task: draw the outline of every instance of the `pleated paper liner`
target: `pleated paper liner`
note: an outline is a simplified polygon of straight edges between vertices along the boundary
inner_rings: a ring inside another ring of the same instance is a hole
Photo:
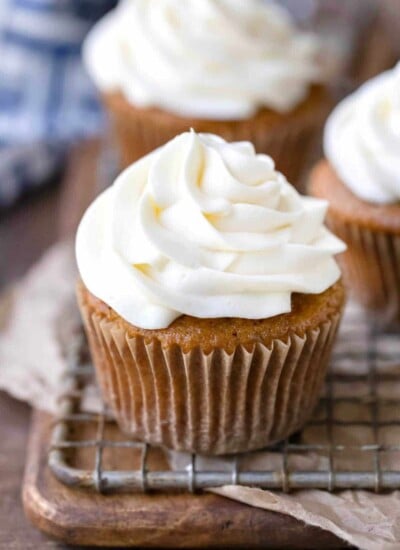
[[[400,326],[400,235],[368,228],[354,223],[348,222],[340,218],[333,213],[328,214],[328,225],[337,236],[346,242],[348,250],[338,258],[341,264],[345,282],[359,302],[374,313],[375,321],[388,328],[395,328]]]
[[[130,337],[114,323],[99,315],[85,303],[80,303],[98,378],[103,396],[111,408],[122,430],[134,438],[153,444],[160,444],[175,450],[215,455],[253,450],[282,439],[302,427],[310,416],[318,400],[340,315],[340,311],[316,328],[311,329],[302,336],[290,335],[287,341],[275,340],[270,348],[258,343],[247,349],[239,344],[231,354],[218,348],[207,354],[197,347],[186,353],[177,345],[163,349],[158,339],[147,343],[142,336]]]
[[[330,94],[325,89],[316,87],[311,93],[309,99],[291,113],[282,115],[264,110],[248,120],[226,121],[184,119],[155,109],[143,109],[135,108],[126,101],[121,94],[105,94],[104,102],[111,116],[121,156],[122,167],[126,167],[146,154],[166,143],[178,135],[192,128],[199,132],[215,133],[229,141],[249,141],[253,143],[258,153],[266,153],[274,159],[277,167],[293,185],[299,184],[303,172],[309,164],[322,130],[323,124],[332,106]]]

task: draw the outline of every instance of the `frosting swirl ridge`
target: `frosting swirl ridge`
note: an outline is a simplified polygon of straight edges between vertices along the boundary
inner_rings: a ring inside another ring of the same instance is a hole
[[[90,34],[84,49],[86,64],[94,80],[102,90],[121,90],[128,101],[140,107],[158,107],[184,117],[212,119],[241,119],[251,117],[260,107],[268,107],[280,112],[288,112],[306,98],[310,84],[321,80],[322,69],[317,61],[319,42],[315,36],[301,32],[296,28],[287,11],[275,4],[256,0],[237,1],[231,0],[123,0],[118,7],[99,23]]]
[[[255,319],[271,317],[291,310],[291,292],[321,293],[338,280],[340,273],[333,255],[344,250],[344,245],[323,226],[327,203],[321,200],[301,196],[275,168],[271,157],[256,154],[249,142],[228,143],[215,135],[196,133],[192,131],[179,136],[125,170],[111,187],[101,194],[89,208],[81,221],[77,236],[76,249],[78,265],[83,282],[89,290],[132,324],[147,329],[165,328],[182,314],[203,318],[232,317]]]
[[[339,176],[352,192],[361,199],[375,204],[387,204],[400,202],[400,62],[395,68],[380,75],[369,81],[339,104],[330,116],[325,129],[324,146],[326,156]]]

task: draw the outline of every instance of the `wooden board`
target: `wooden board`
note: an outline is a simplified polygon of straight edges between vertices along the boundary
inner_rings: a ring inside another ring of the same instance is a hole
[[[224,547],[267,548],[348,548],[344,543],[329,533],[313,527],[309,527],[291,517],[254,508],[212,494],[196,495],[183,494],[177,495],[113,495],[105,496],[82,490],[67,488],[57,481],[48,469],[46,457],[51,426],[51,417],[44,413],[35,412],[32,421],[23,488],[23,501],[26,514],[35,526],[46,533],[69,544],[119,547],[124,546],[148,548],[156,547],[181,548],[220,548]]]

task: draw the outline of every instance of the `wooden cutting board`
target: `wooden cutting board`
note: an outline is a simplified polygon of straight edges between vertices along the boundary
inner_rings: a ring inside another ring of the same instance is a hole
[[[344,543],[329,533],[317,528],[307,526],[291,517],[255,508],[211,494],[194,495],[186,494],[162,495],[113,495],[105,496],[84,490],[67,488],[55,479],[47,466],[47,452],[51,429],[51,415],[34,411],[32,422],[26,462],[26,468],[23,486],[23,501],[26,514],[33,524],[42,531],[66,543],[78,545],[152,548],[156,547],[177,548],[283,548],[287,549],[348,548]]]

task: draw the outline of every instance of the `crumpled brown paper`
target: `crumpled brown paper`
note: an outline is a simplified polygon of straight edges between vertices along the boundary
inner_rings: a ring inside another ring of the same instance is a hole
[[[77,276],[71,242],[54,246],[14,289],[10,300],[10,295],[0,303],[0,388],[38,408],[52,412],[56,411],[56,400],[61,388],[61,379],[66,367],[66,354],[69,339],[79,330],[80,322],[75,303],[75,282]],[[302,521],[329,531],[353,545],[366,550],[396,550],[400,548],[400,491],[380,495],[364,491],[345,491],[333,494],[324,491],[310,490],[287,494],[231,485],[212,490],[218,494],[254,506],[290,515]],[[356,361],[346,350],[356,351],[366,345],[369,337],[364,315],[352,305],[347,311],[336,349],[344,357],[335,367],[344,372],[365,373],[366,365]],[[384,347],[387,360],[383,358],[377,368],[391,371],[400,369],[400,337],[389,336],[379,343]],[[259,470],[279,467],[279,455],[269,452],[253,453],[241,460],[241,468]],[[356,445],[373,437],[368,426],[350,431],[337,425],[333,434],[336,443]],[[326,467],[327,456],[308,454],[291,456],[292,466],[298,469]],[[355,453],[353,457],[347,453],[341,468],[371,469],[372,455]],[[198,457],[197,468],[223,470],[231,467],[230,459]],[[400,427],[389,426],[380,433],[381,443],[398,445],[400,441]],[[168,453],[171,468],[184,468],[190,460],[186,454]],[[355,395],[364,389],[359,382],[353,382],[336,389],[343,397]],[[97,410],[100,404],[95,388],[90,387],[84,403],[88,410]],[[400,391],[399,383],[387,383],[378,388],[388,398],[398,398]],[[335,405],[335,416],[344,419],[355,413],[346,401]],[[316,426],[309,426],[302,435],[303,442],[313,442],[321,436]],[[387,455],[385,466],[398,469],[400,462],[400,452]],[[396,414],[400,417],[400,408],[394,404],[391,411],[387,407],[379,413],[391,417]],[[361,413],[360,420],[370,413],[367,406]],[[354,326],[358,336],[354,339]]]
[[[368,550],[398,550],[400,546],[400,495],[399,491],[386,495],[378,495],[364,491],[346,491],[335,494],[314,490],[301,491],[291,495],[244,487],[227,486],[212,491],[218,494],[260,508],[287,514],[306,523],[329,531],[351,544],[361,549]]]
[[[78,275],[75,263],[73,242],[63,242],[52,247],[21,281],[0,298],[0,388],[19,400],[25,401],[34,407],[54,414],[57,409],[57,398],[63,390],[62,382],[67,365],[68,343],[81,328],[80,316],[76,306],[75,287]],[[84,399],[87,410],[98,411],[101,407],[98,395],[94,387],[88,386]]]

